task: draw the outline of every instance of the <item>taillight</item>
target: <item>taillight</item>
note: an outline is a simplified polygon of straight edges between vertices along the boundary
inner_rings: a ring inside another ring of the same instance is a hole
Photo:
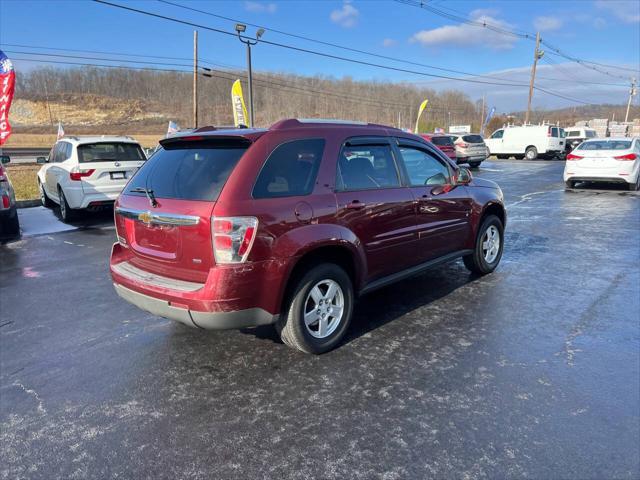
[[[7,209],[10,205],[10,199],[8,195],[4,194],[2,196],[2,200],[3,208]]]
[[[617,160],[625,160],[632,161],[637,159],[639,157],[634,153],[618,156],[613,157]]]
[[[257,232],[258,220],[254,217],[212,217],[212,223],[213,249],[216,263],[223,264],[243,263],[247,259]]]
[[[95,169],[89,169],[87,170],[75,170],[70,172],[70,179],[73,181],[80,181],[83,177],[87,177],[91,175],[95,172]]]
[[[462,144],[457,144],[462,148],[468,148],[469,146],[469,144],[465,143],[460,143]]]
[[[583,158],[585,157],[583,157],[578,155],[572,154],[574,153],[570,153],[566,156],[566,160],[579,160]]]
[[[4,173],[4,170],[1,164],[0,165],[0,181],[5,181],[6,179],[6,177]]]
[[[548,128],[548,131],[547,136],[550,137],[552,136],[552,132],[551,128]]]

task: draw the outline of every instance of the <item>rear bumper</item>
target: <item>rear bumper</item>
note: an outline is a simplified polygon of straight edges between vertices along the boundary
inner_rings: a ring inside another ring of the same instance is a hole
[[[113,283],[117,292],[122,298],[144,310],[159,316],[176,320],[188,325],[208,329],[228,329],[249,327],[274,323],[278,318],[284,272],[288,263],[275,261],[254,262],[232,266],[215,266],[209,269],[206,279],[203,283],[178,279],[157,274],[135,265],[130,250],[117,243],[112,248],[110,268]]]
[[[640,165],[634,169],[632,163],[634,162],[629,162],[629,165],[625,165],[624,162],[619,162],[620,165],[606,168],[582,168],[574,165],[568,166],[572,162],[568,162],[563,175],[565,181],[571,180],[576,181],[606,182],[627,183],[634,184],[637,180],[638,175],[640,175]]]
[[[64,193],[70,208],[77,209],[81,209],[88,208],[92,203],[113,202],[118,198],[121,190],[110,192],[99,192],[85,193],[80,186],[80,188],[64,188],[63,186]]]
[[[211,330],[234,329],[259,326],[275,323],[279,317],[259,308],[252,308],[234,311],[202,312],[172,306],[168,301],[149,296],[132,290],[118,284],[114,283],[115,290],[120,297],[143,310],[158,316],[178,321],[188,326]]]

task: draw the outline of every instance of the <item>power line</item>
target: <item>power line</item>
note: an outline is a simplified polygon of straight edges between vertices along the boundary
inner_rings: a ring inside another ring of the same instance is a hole
[[[410,0],[394,0],[398,3],[404,4],[423,9],[445,18],[466,24],[491,30],[498,33],[505,35],[524,39],[535,40],[535,35],[528,32],[511,30],[479,20],[471,20],[462,16],[442,11],[427,4],[422,1]],[[637,71],[625,68],[602,64],[582,59],[566,54],[558,48],[543,40],[539,41],[558,55],[581,65],[585,67],[611,77],[626,80],[626,78],[600,69],[593,65],[607,66],[624,70]]]

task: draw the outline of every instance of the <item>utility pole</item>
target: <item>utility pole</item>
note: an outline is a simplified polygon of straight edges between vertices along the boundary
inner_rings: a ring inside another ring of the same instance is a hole
[[[625,123],[627,123],[628,122],[628,118],[633,96],[635,96],[637,92],[636,91],[636,79],[632,77],[631,88],[629,93],[629,97],[625,118]]]
[[[250,127],[254,126],[253,90],[252,75],[251,46],[256,45],[259,41],[261,37],[266,31],[261,27],[256,33],[255,39],[243,35],[246,30],[246,25],[237,23],[235,28],[238,35],[239,40],[247,45],[247,60],[248,82],[248,92],[249,114],[249,119]]]
[[[482,100],[482,104],[480,120],[480,127],[479,132],[481,136],[483,133],[483,127],[485,115],[484,113],[485,111],[485,96],[483,93]]]
[[[525,125],[529,122],[531,106],[532,101],[535,78],[536,71],[537,65],[537,61],[543,57],[544,52],[539,50],[540,42],[540,35],[537,31],[536,38],[536,42],[534,54],[534,61],[532,66],[529,90],[528,105],[525,120]]]
[[[194,128],[198,128],[198,83],[197,79],[198,73],[198,34],[197,30],[194,30],[194,39],[193,56],[194,60],[193,79],[193,124]]]

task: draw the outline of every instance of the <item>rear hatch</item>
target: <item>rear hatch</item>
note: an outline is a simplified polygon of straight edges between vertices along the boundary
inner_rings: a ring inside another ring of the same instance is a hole
[[[212,247],[211,218],[216,201],[226,181],[251,142],[243,137],[205,137],[176,138],[162,142],[163,148],[157,151],[144,165],[125,188],[116,205],[116,226],[120,243],[129,248],[133,255],[129,262],[141,269],[167,277],[203,283],[215,261]]]
[[[71,172],[71,180],[80,180],[84,194],[116,194],[120,192],[138,169],[145,162],[146,158],[139,144],[131,142],[117,142],[112,141],[77,145],[78,167]]]
[[[471,135],[463,135],[458,143],[455,145],[460,148],[462,154],[470,156],[478,156],[486,154],[486,146],[482,137],[483,136],[470,134]]]

